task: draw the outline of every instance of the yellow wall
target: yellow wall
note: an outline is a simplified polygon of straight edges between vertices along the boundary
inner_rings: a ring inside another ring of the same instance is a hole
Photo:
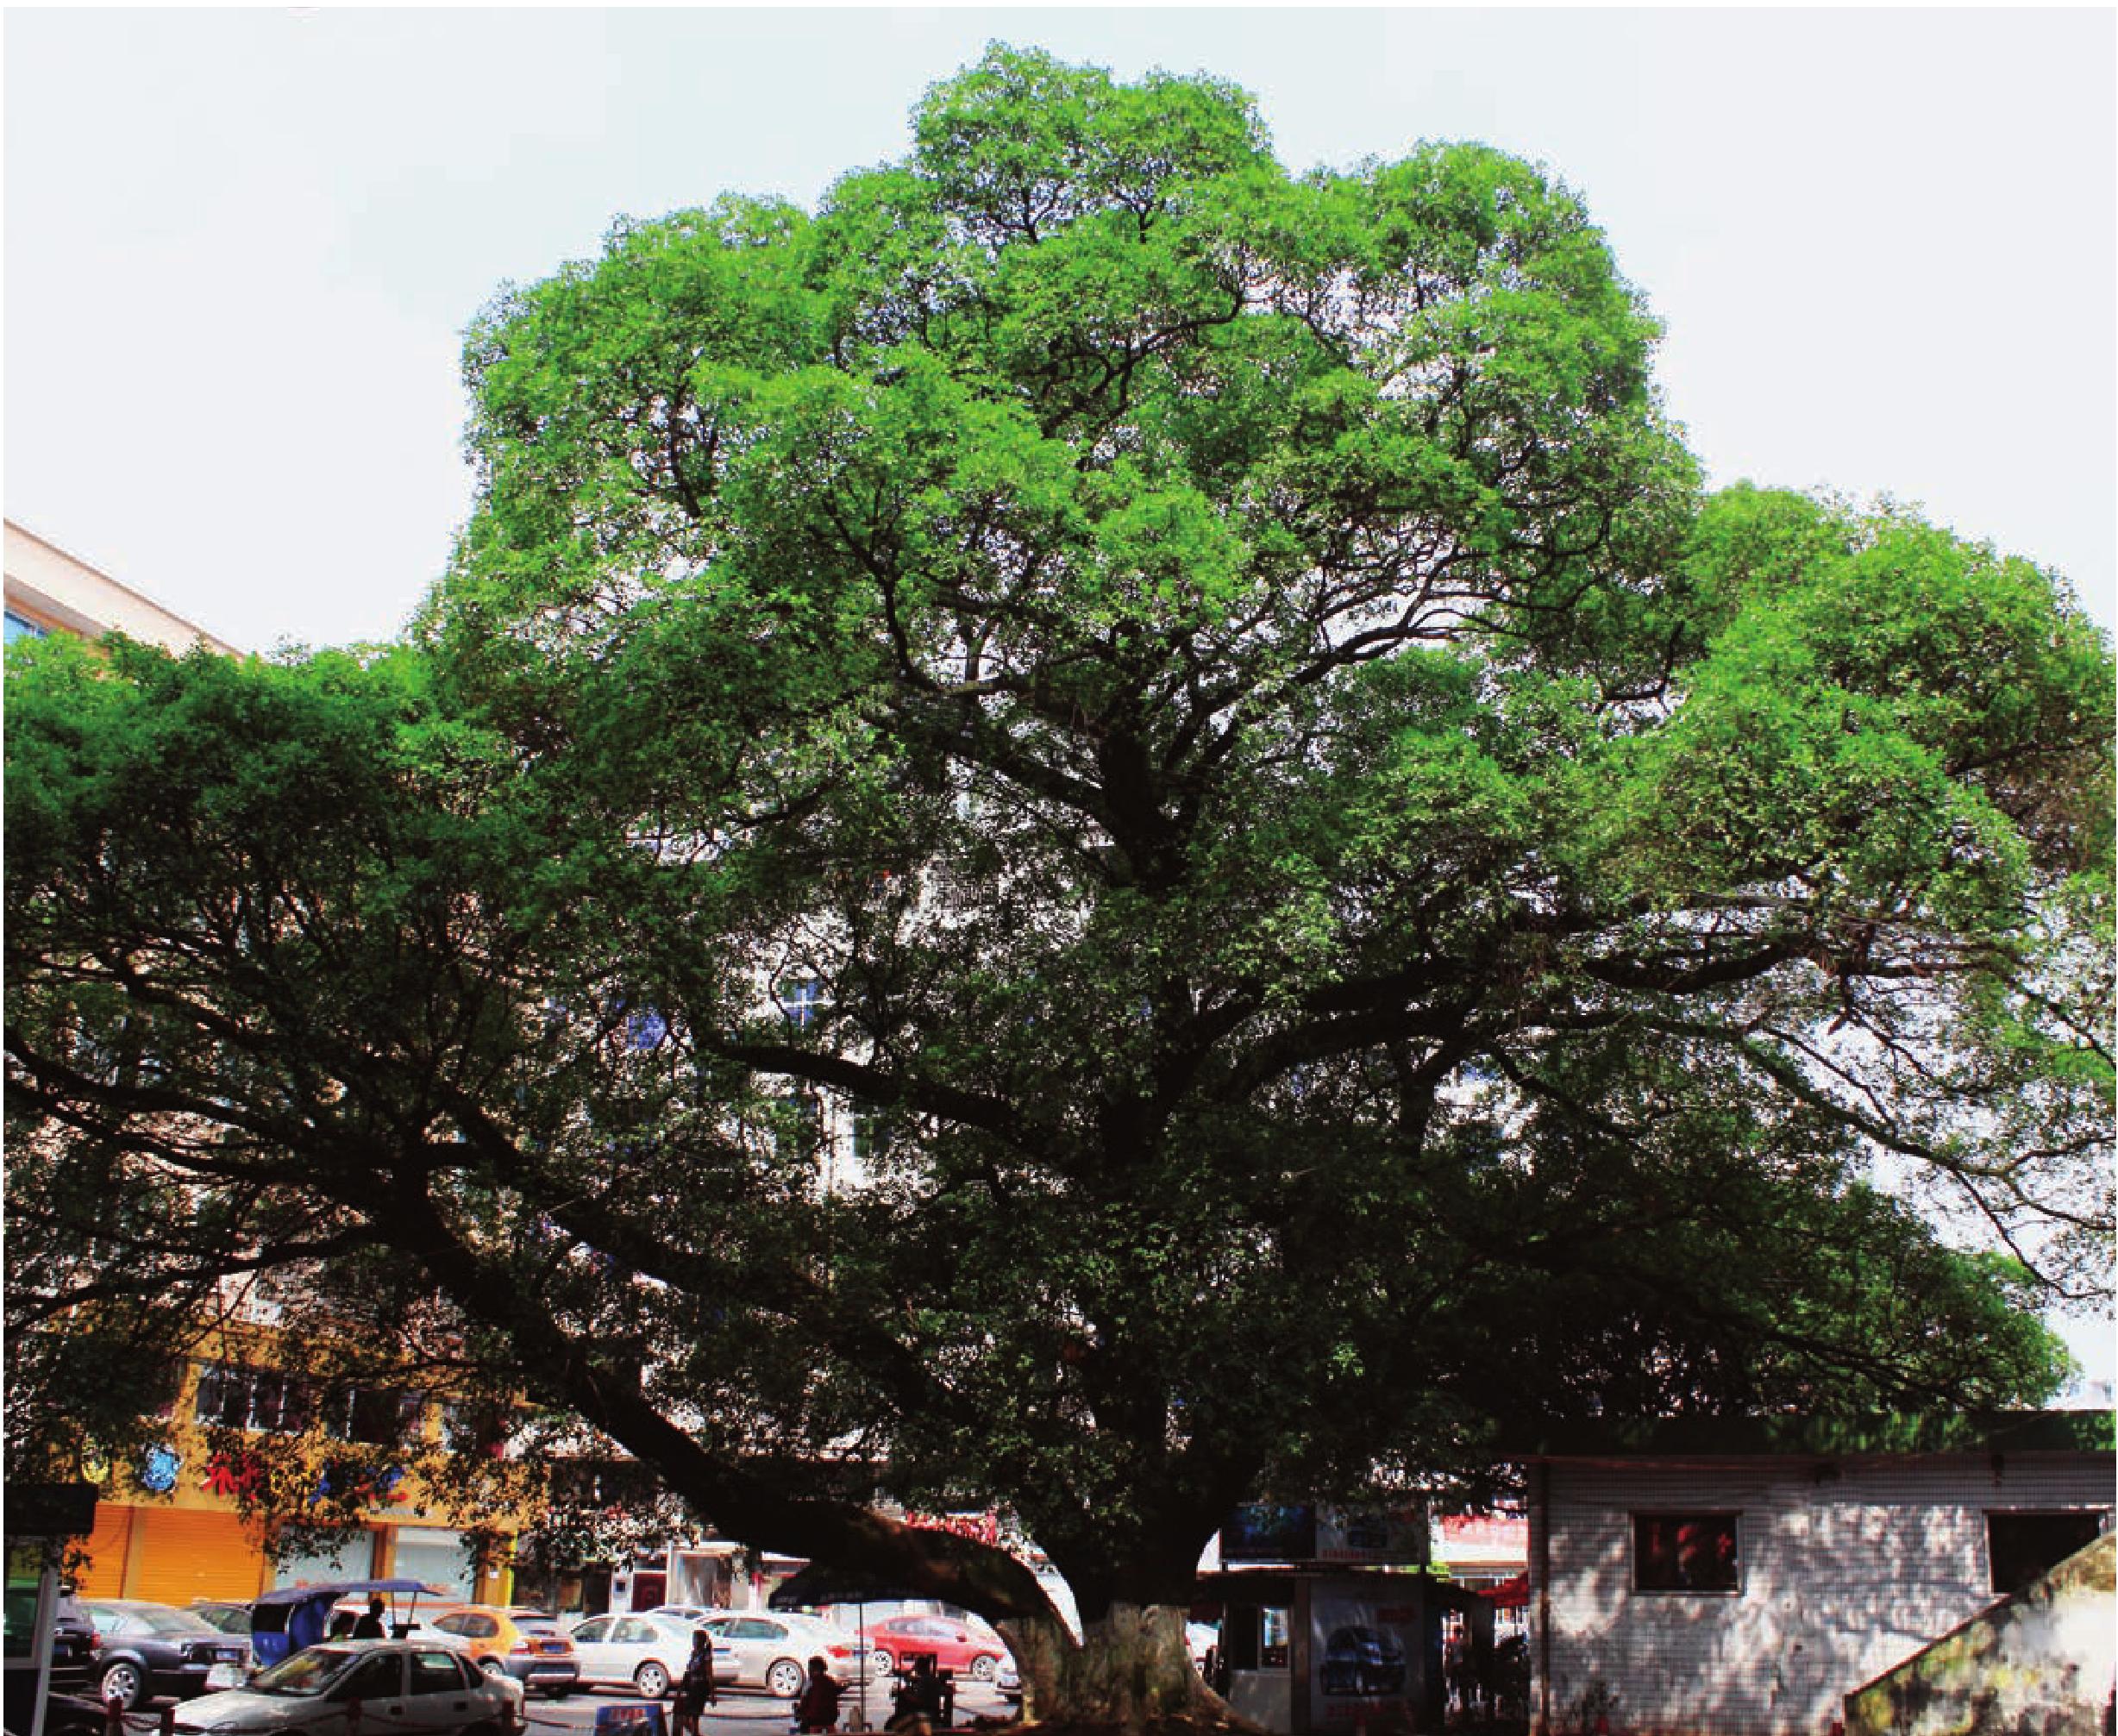
[[[197,1596],[249,1600],[275,1582],[262,1524],[241,1518],[240,1495],[230,1484],[230,1468],[213,1450],[194,1415],[202,1362],[189,1362],[162,1434],[164,1448],[176,1458],[174,1487],[149,1488],[147,1459],[110,1470],[76,1582],[83,1595],[136,1597],[181,1605]],[[454,1528],[419,1523],[421,1488],[409,1476],[401,1489],[404,1499],[366,1509],[361,1522],[379,1544],[373,1555],[381,1574],[392,1572],[398,1533]],[[499,1601],[511,1593],[512,1574],[504,1560],[485,1566],[473,1592],[479,1599]],[[242,1360],[244,1333],[212,1336],[199,1350],[203,1361]],[[346,1577],[368,1576],[367,1557],[357,1547],[346,1551]],[[439,1420],[430,1413],[421,1426],[430,1440]],[[252,1344],[249,1360],[256,1366],[266,1361]],[[318,1459],[329,1455],[330,1443],[317,1445]]]

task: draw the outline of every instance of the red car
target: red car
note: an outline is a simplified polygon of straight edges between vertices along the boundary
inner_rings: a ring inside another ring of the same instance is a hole
[[[993,1632],[950,1618],[931,1614],[900,1616],[869,1624],[866,1632],[870,1672],[890,1673],[904,1661],[924,1652],[935,1656],[937,1669],[968,1676],[980,1683],[993,1682],[1006,1648]]]

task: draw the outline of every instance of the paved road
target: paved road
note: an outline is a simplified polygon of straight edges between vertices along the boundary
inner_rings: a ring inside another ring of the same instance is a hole
[[[722,1689],[717,1704],[707,1709],[701,1720],[702,1736],[788,1736],[792,1722],[792,1704],[755,1690]],[[580,1733],[592,1730],[599,1708],[641,1705],[639,1696],[627,1689],[578,1690],[563,1700],[533,1698],[527,1708],[530,1736],[559,1736],[561,1732]],[[965,1680],[957,1685],[956,1723],[968,1726],[975,1719],[1010,1716],[1015,1710],[991,1688]],[[890,1689],[880,1682],[869,1684],[865,1702],[868,1728],[879,1730],[890,1708]],[[854,1695],[849,1691],[843,1703],[839,1727],[842,1733],[854,1728]]]

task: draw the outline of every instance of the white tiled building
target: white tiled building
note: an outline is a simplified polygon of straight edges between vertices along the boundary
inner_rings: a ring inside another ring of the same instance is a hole
[[[2018,1414],[1982,1427],[1958,1420],[1833,1426],[1798,1420],[1653,1426],[1629,1438],[1570,1441],[1531,1460],[1529,1555],[1532,1731],[1609,1730],[1642,1736],[1827,1736],[1848,1695],[2112,1525],[2115,1470],[2113,1418],[2102,1412]],[[2109,1677],[2109,1659],[2083,1661]]]

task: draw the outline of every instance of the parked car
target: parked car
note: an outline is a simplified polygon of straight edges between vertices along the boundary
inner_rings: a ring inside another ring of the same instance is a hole
[[[1023,1692],[1018,1667],[1011,1654],[1003,1658],[999,1664],[994,1678],[994,1684],[1003,1701],[1018,1704],[1022,1701]]]
[[[150,1695],[172,1695],[184,1700],[240,1683],[248,1670],[250,1644],[242,1637],[222,1633],[191,1611],[147,1601],[89,1599],[80,1602],[101,1641],[94,1657],[97,1697],[106,1702],[115,1699],[131,1710]]]
[[[716,1683],[760,1687],[778,1697],[792,1701],[799,1696],[806,1678],[808,1658],[824,1656],[830,1676],[843,1685],[856,1678],[861,1665],[861,1649],[853,1636],[821,1618],[793,1614],[719,1612],[696,1625],[713,1635]]]
[[[103,1716],[100,1708],[83,1697],[93,1692],[93,1656],[101,1641],[78,1601],[67,1591],[60,1590],[53,1612],[51,1665],[47,1685],[46,1728],[48,1736],[71,1736],[85,1705],[96,1727],[90,1736],[101,1736]],[[4,1647],[10,1659],[28,1658],[34,1651],[39,1587],[34,1582],[8,1585],[4,1601]],[[35,1714],[35,1672],[11,1668],[4,1671],[3,1714],[6,1730],[28,1731]]]
[[[52,1695],[91,1695],[96,1677],[96,1662],[103,1641],[84,1606],[70,1589],[62,1589],[57,1596],[53,1619],[53,1644],[48,1684]],[[25,1631],[34,1622],[37,1589],[26,1586],[26,1601],[19,1601],[16,1588],[9,1588],[6,1625],[10,1636],[20,1627]]]
[[[251,1630],[252,1606],[249,1602],[197,1598],[193,1598],[186,1608],[221,1632],[248,1637]]]
[[[562,1697],[574,1688],[580,1674],[573,1644],[552,1614],[540,1611],[479,1605],[460,1605],[444,1610],[424,1622],[423,1630],[433,1639],[459,1649],[489,1674],[505,1674],[522,1683],[526,1690],[542,1692],[555,1698]]]
[[[511,1676],[489,1675],[458,1650],[429,1640],[370,1639],[329,1641],[304,1649],[262,1671],[243,1688],[204,1695],[179,1708],[173,1721],[177,1736],[285,1736],[308,1729],[342,1736],[348,1725],[348,1705],[358,1701],[365,1727],[414,1736],[444,1736],[444,1733],[469,1733],[469,1736],[501,1736],[521,1727],[523,1691]]]
[[[982,1682],[993,1682],[1006,1650],[996,1634],[951,1618],[930,1614],[899,1616],[869,1624],[867,1629],[870,1670],[885,1675],[892,1673],[902,1659],[922,1654],[934,1655],[937,1667]]]
[[[1407,1678],[1407,1662],[1404,1650],[1394,1634],[1364,1626],[1346,1626],[1333,1630],[1328,1638],[1321,1675],[1322,1691],[1327,1695],[1373,1695],[1401,1693]]]
[[[568,1632],[575,1648],[582,1685],[630,1685],[649,1700],[666,1697],[682,1677],[691,1656],[696,1625],[674,1614],[617,1613],[594,1616],[576,1622]],[[736,1664],[730,1648],[717,1644],[715,1670],[717,1682],[735,1673]]]
[[[707,1607],[688,1604],[665,1604],[656,1606],[644,1614],[654,1616],[669,1616],[692,1624],[727,1612]]]

